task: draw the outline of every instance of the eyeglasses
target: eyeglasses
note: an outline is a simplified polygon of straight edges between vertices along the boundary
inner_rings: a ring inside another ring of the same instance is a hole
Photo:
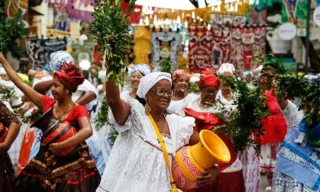
[[[174,92],[174,91],[170,89],[171,90],[159,89],[151,89],[151,91],[155,92],[157,95],[162,97],[163,96],[167,93],[167,94],[169,97],[173,96]]]

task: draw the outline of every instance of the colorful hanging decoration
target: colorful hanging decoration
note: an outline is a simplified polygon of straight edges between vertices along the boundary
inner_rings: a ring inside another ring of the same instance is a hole
[[[224,15],[244,15],[248,12],[249,8],[249,0],[240,0],[238,1],[225,3],[224,1],[219,5],[213,6],[211,7],[199,8],[192,10],[178,10],[159,8],[155,8],[154,11],[154,17],[155,15],[158,20],[170,19],[168,20],[176,20],[179,18],[180,22],[186,22],[184,21],[191,22],[195,19],[200,19],[206,23],[210,23],[212,19],[211,18],[211,14],[214,13]]]
[[[202,67],[212,67],[213,62],[212,61],[212,52],[214,44],[213,38],[213,30],[208,28],[203,25],[202,25],[193,24],[189,26],[189,67],[191,72],[195,72],[198,73],[201,66]]]
[[[254,8],[254,7],[248,11],[247,18],[247,23],[250,24],[266,24],[267,13],[267,9],[263,8],[263,9]]]
[[[150,38],[151,34],[151,33],[149,28],[144,26],[136,26],[134,29],[134,40],[135,44],[134,49],[135,59],[134,63],[137,64],[149,64],[151,67],[151,59],[149,62],[148,54],[152,53],[151,52]]]
[[[64,50],[64,52],[67,48],[67,44],[66,39],[48,38],[50,39],[27,39],[26,48],[27,46],[27,52],[32,64],[32,69],[42,68],[46,65],[48,64],[50,54],[57,51]]]
[[[284,0],[282,6],[282,19],[283,23],[288,22],[290,22],[296,25],[297,27],[297,36],[306,36],[306,32],[307,12],[307,0]]]
[[[266,29],[266,25],[246,25],[244,26],[233,26],[231,29],[231,48],[230,57],[231,61],[240,72],[244,70],[249,70],[253,67],[254,63],[253,56],[264,53],[265,49],[265,41]]]
[[[212,24],[208,27],[204,27],[203,22],[193,23],[189,25],[189,67],[191,72],[198,72],[200,66],[218,68],[223,63],[228,62],[234,64],[237,69],[241,72],[245,69],[251,69],[255,63],[252,59],[254,55],[264,53],[265,45],[266,25],[246,25],[246,17],[243,15],[236,15],[220,14],[212,13]]]
[[[156,71],[161,71],[162,68],[161,63],[168,62],[172,63],[171,64],[171,71],[177,69],[178,51],[179,51],[180,41],[180,36],[179,32],[163,31],[158,31],[158,32],[154,30],[151,35],[152,51],[152,68]]]

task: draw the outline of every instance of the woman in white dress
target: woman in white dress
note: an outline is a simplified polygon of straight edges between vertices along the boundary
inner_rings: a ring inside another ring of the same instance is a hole
[[[188,104],[191,99],[188,95],[189,75],[184,72],[186,71],[179,69],[175,71],[174,71],[172,75],[173,85],[174,89],[174,93],[171,100],[170,104],[166,112],[170,114],[175,113],[179,115],[184,116],[184,112],[183,110]]]
[[[254,147],[250,147],[245,150],[238,153],[238,158],[241,162],[242,166],[243,176],[244,176],[246,192],[258,192],[259,190],[260,178],[260,158],[255,151]],[[237,105],[234,105],[234,98],[236,97],[232,92],[231,88],[228,84],[227,86],[222,80],[221,86],[216,98],[224,107],[223,107],[226,111],[229,115],[230,114],[232,110],[236,109]],[[232,64],[222,64],[219,69],[218,72],[220,75],[224,75],[226,77],[233,77],[234,79],[234,75],[235,69]]]
[[[126,101],[127,101],[133,98],[135,99],[140,81],[141,78],[151,73],[151,71],[150,67],[146,64],[140,64],[133,67],[132,71],[129,72],[130,81],[132,88],[132,90],[131,91],[127,90],[121,93],[121,98]]]
[[[193,131],[194,124],[194,119],[190,117],[181,117],[174,114],[168,116],[165,112],[173,95],[171,79],[171,74],[159,72],[155,72],[141,78],[137,94],[139,98],[130,100],[127,102],[120,98],[119,89],[113,81],[109,79],[106,83],[107,91],[107,100],[113,114],[115,123],[115,127],[119,135],[114,145],[101,182],[97,192],[146,192],[144,191],[161,192],[170,191],[172,188],[169,177],[169,168],[167,167],[161,145],[158,142],[155,130],[158,129],[163,139],[169,155],[170,162],[172,161],[178,149],[185,145],[191,145],[196,144],[199,140],[198,134]],[[213,180],[219,172],[216,166],[206,172],[204,176],[197,178],[198,184],[203,185]],[[157,126],[152,125],[152,119]],[[145,106],[141,103],[144,99]]]

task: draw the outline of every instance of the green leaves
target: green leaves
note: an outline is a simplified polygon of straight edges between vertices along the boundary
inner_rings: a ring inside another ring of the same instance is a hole
[[[96,130],[98,131],[99,130],[103,127],[104,127],[104,125],[108,124],[107,117],[108,119],[108,104],[105,98],[102,102],[100,109],[96,116],[94,120]]]
[[[258,143],[254,140],[252,136],[255,135],[258,137],[264,134],[263,127],[261,120],[269,114],[269,111],[266,102],[265,97],[261,95],[259,89],[251,90],[247,87],[246,83],[240,80],[228,77],[221,76],[222,82],[231,86],[233,89],[235,97],[234,104],[237,105],[236,110],[232,111],[229,117],[229,120],[227,124],[214,130],[223,130],[227,136],[232,138],[233,145],[236,151],[244,151],[247,147],[252,146],[256,147],[256,150],[258,150]],[[225,112],[229,109],[224,109]]]
[[[15,15],[10,18],[6,18],[6,12],[5,14],[6,7],[0,7],[0,44],[2,44],[0,49],[6,54],[9,50],[11,52],[13,57],[18,58],[22,57],[24,55],[24,51],[18,44],[16,40],[27,34],[27,30],[26,30],[23,22],[22,21],[22,12],[19,10],[18,14]]]
[[[124,62],[126,55],[130,52],[129,46],[132,42],[132,38],[129,34],[128,22],[128,18],[131,12],[135,6],[135,0],[129,0],[129,9],[124,11],[121,7],[122,0],[107,0],[105,3],[100,0],[95,0],[97,6],[92,14],[95,20],[90,26],[91,28],[91,32],[95,34],[97,43],[100,45],[100,51],[105,59],[107,70],[108,70],[107,77],[113,79],[117,83],[123,83],[123,79],[118,76],[125,71],[127,67]]]
[[[161,65],[161,72],[171,73],[172,72],[171,67],[171,63],[169,59],[167,58],[166,58],[162,60]]]
[[[0,98],[2,101],[6,101],[10,102],[11,106],[13,102],[13,100],[17,98],[15,92],[14,88],[4,86],[0,86]]]

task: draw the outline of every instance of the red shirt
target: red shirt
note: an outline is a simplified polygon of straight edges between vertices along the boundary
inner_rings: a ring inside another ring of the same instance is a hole
[[[89,115],[88,111],[86,107],[82,105],[76,105],[69,114],[67,118],[63,121],[71,122],[80,119],[82,117],[86,117],[90,118]],[[49,109],[53,107],[53,106],[57,101],[54,99],[45,95],[43,95],[42,98],[43,112],[45,112],[49,110]]]

